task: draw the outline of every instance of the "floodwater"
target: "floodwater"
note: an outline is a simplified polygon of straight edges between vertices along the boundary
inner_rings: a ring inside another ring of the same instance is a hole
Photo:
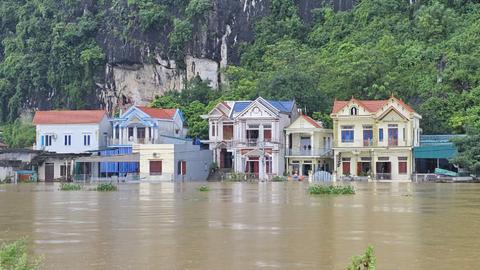
[[[44,257],[44,269],[282,269],[345,269],[353,255],[361,254],[369,244],[374,246],[377,258],[377,269],[480,269],[480,184],[355,183],[357,194],[352,196],[312,196],[305,193],[306,183],[290,182],[286,183],[208,183],[211,189],[207,192],[197,191],[199,183],[149,183],[120,185],[118,192],[103,193],[92,191],[58,191],[58,184],[36,184],[0,185],[0,240],[12,240],[27,236],[32,253]]]

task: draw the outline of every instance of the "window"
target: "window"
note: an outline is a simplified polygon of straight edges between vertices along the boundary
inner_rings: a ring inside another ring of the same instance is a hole
[[[373,133],[372,126],[364,126],[363,133],[363,145],[366,146],[371,146],[373,141]]]
[[[399,174],[407,174],[407,157],[399,157],[398,160],[398,170]]]
[[[182,160],[177,162],[177,174],[180,175],[186,175],[186,169],[187,171],[186,165],[186,161],[184,160]]]
[[[70,146],[71,144],[71,135],[65,135],[64,138],[64,145],[66,146]]]
[[[84,146],[90,146],[91,142],[91,138],[90,134],[84,134],[84,138],[83,136],[84,142]]]
[[[115,139],[119,139],[119,133],[120,131],[119,126],[116,126],[115,129]]]
[[[225,140],[229,140],[233,139],[233,124],[229,124],[231,123],[227,124],[224,124],[223,127],[223,139]]]
[[[354,133],[353,126],[342,126],[341,129],[341,138],[342,142],[347,143],[353,142],[354,140]]]
[[[383,128],[379,128],[379,142],[383,142],[384,135]]]
[[[54,136],[50,135],[43,135],[41,138],[41,145],[44,146],[51,146],[52,144],[52,137]]]
[[[212,136],[216,136],[215,123],[212,123]]]
[[[264,125],[264,140],[267,141],[271,141],[272,137],[272,134],[271,125]]]
[[[63,177],[70,177],[71,167],[70,165],[66,166],[67,165],[60,165],[60,176]]]
[[[150,175],[161,175],[162,173],[162,161],[160,160],[151,160],[149,163],[149,169]]]
[[[257,141],[259,137],[259,125],[248,125],[247,128],[246,132],[247,140],[250,141]]]
[[[357,115],[358,111],[357,107],[352,107],[350,111],[350,114],[353,115]]]
[[[403,132],[402,137],[403,135],[403,140],[405,143],[406,139],[406,130],[407,129],[403,128]]]
[[[396,127],[389,127],[388,130],[388,145],[391,146],[397,146],[398,144],[398,128]]]

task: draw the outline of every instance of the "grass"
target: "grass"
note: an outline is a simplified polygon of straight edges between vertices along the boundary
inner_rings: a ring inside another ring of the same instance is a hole
[[[363,255],[359,256],[354,256],[352,259],[351,263],[348,267],[347,270],[375,270],[376,268],[376,258],[374,254],[374,250],[372,246],[369,246]]]
[[[353,186],[348,186],[320,185],[314,185],[309,187],[308,188],[308,192],[311,194],[315,195],[320,194],[341,195],[348,195],[355,194],[355,190]]]
[[[102,184],[98,184],[95,190],[98,191],[103,192],[116,191],[118,190],[117,186],[111,183],[100,183]]]
[[[27,245],[25,240],[19,240],[9,243],[3,243],[0,247],[0,269],[5,270],[35,270],[39,269],[40,262],[41,260],[37,258],[33,259],[34,260],[28,258]]]
[[[81,188],[80,184],[70,183],[62,183],[60,187],[60,190],[63,191],[76,191],[81,190]]]
[[[199,187],[198,190],[204,192],[210,191],[210,188],[208,186],[204,185],[203,185]]]

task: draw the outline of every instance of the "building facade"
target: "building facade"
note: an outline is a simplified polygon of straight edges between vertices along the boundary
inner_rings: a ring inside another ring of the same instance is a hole
[[[274,175],[283,175],[285,167],[285,143],[284,128],[292,123],[299,115],[294,101],[280,101],[266,100],[260,97],[252,101],[233,101],[221,102],[207,115],[202,116],[209,121],[209,137],[208,144],[214,155],[214,160],[222,170],[230,170],[239,173],[249,174],[257,178],[266,179]]]
[[[36,143],[34,147],[37,150],[60,153],[80,153],[97,150],[107,145],[107,140],[111,133],[110,125],[106,111],[102,110],[69,110],[67,111],[37,111],[33,119],[33,123],[36,127]]]
[[[306,177],[315,178],[315,175],[319,176],[325,174],[316,174],[316,172],[326,172],[330,173],[333,168],[333,153],[332,149],[333,139],[333,130],[324,128],[322,123],[314,120],[308,116],[302,114],[291,124],[285,128],[286,148],[285,158],[287,166],[287,173],[292,176],[298,176],[302,178]]]
[[[110,141],[110,145],[154,144],[162,143],[162,136],[185,138],[187,131],[185,120],[181,110],[177,109],[166,109],[132,106],[118,117],[111,120],[113,129]]]
[[[358,100],[353,98],[348,101],[335,101],[331,115],[333,121],[334,163],[334,179],[339,180],[346,178],[371,178],[379,180],[410,180],[413,169],[413,163],[412,148],[419,145],[420,134],[421,130],[419,124],[421,116],[401,100],[393,96],[386,100]]]

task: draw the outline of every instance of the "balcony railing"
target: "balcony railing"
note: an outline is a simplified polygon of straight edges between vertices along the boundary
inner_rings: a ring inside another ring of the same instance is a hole
[[[388,141],[388,146],[398,146],[398,138],[389,138]]]
[[[392,178],[392,174],[390,173],[379,173],[375,174],[375,179],[378,180],[391,180]]]
[[[297,148],[293,148],[291,149],[287,149],[287,156],[330,156],[332,153],[331,149],[327,148],[328,149],[305,149]]]
[[[108,144],[111,145],[116,145],[131,144],[135,143],[142,144],[154,144],[155,142],[156,141],[152,138],[146,139],[148,138],[138,138],[136,139],[132,138],[120,140],[121,139],[113,139],[111,138],[108,140]]]
[[[363,142],[363,146],[373,146],[373,140],[371,139],[364,139]]]

